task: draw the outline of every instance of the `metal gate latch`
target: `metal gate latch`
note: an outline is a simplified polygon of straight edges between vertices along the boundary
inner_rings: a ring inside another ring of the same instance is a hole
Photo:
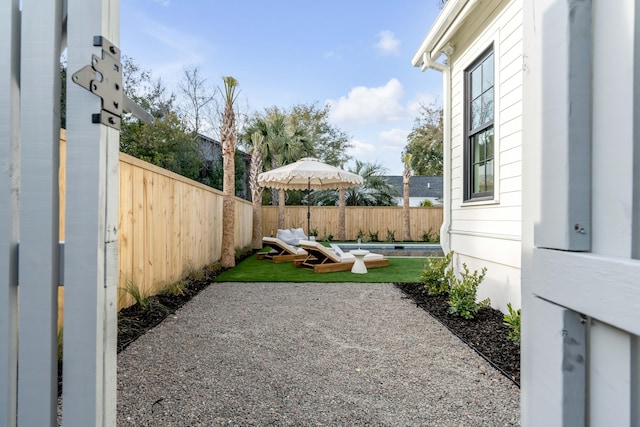
[[[102,57],[92,54],[91,64],[84,67],[72,75],[72,80],[79,85],[101,98],[102,103],[101,112],[92,115],[92,122],[104,124],[117,130],[121,129],[121,120],[123,108],[122,69],[120,61],[120,49],[102,36],[94,36],[93,45],[102,47]]]

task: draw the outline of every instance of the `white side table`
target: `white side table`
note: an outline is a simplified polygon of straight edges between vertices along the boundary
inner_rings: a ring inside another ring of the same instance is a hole
[[[350,253],[355,256],[355,261],[350,272],[358,274],[366,274],[367,270],[366,266],[364,262],[364,257],[370,252],[367,250],[356,249],[358,250],[351,250]]]

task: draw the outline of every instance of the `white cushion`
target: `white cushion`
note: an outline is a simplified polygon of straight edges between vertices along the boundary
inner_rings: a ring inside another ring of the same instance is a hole
[[[296,238],[293,234],[289,229],[279,229],[278,228],[276,237],[281,240],[291,245],[298,245],[298,243],[300,239]]]
[[[307,240],[307,236],[305,234],[303,229],[301,228],[292,228],[290,231],[295,238],[299,240]]]

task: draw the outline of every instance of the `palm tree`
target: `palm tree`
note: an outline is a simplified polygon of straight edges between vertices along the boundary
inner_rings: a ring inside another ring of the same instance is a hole
[[[404,154],[402,160],[404,165],[403,176],[403,241],[411,241],[410,222],[410,212],[409,208],[410,188],[411,166],[411,154]]]
[[[224,85],[225,104],[220,131],[223,155],[223,168],[224,172],[223,183],[223,220],[221,266],[227,268],[235,266],[235,244],[234,239],[235,217],[235,202],[234,198],[235,192],[235,168],[234,161],[236,145],[236,125],[234,108],[234,104],[237,97],[236,91],[238,84],[237,80],[231,76],[223,77]]]
[[[262,234],[261,211],[263,187],[258,185],[258,175],[263,171],[262,154],[262,144],[264,140],[264,136],[258,132],[254,132],[251,137],[253,147],[249,180],[252,197],[253,209],[252,249],[260,249],[262,245]]]
[[[262,147],[262,157],[263,165],[269,169],[273,169],[294,162],[307,153],[313,152],[313,148],[303,129],[294,125],[286,114],[280,111],[276,106],[266,110],[264,116],[255,118],[253,123],[247,130],[252,133],[257,132],[264,136]],[[273,189],[272,203],[279,205],[278,228],[284,228],[284,219],[286,194],[284,189],[277,190]]]
[[[367,163],[355,160],[355,168],[349,170],[350,172],[355,173],[363,177],[363,186],[352,188],[345,190],[345,204],[348,206],[396,206],[397,204],[394,198],[399,195],[395,187],[388,183],[385,176],[386,169],[379,163]],[[315,203],[319,205],[338,205],[339,201],[339,191],[335,190],[317,192],[314,196]]]

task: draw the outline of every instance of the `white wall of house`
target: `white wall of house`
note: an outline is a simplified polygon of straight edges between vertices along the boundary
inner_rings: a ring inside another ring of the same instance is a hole
[[[520,307],[520,275],[522,170],[522,0],[508,2],[490,1],[479,4],[454,38],[450,41],[455,47],[455,52],[448,58],[451,69],[451,102],[450,107],[451,139],[447,145],[450,149],[451,161],[451,203],[450,248],[457,253],[456,262],[459,267],[465,262],[471,270],[487,267],[487,274],[478,291],[478,298],[483,299],[489,297],[494,307],[506,312],[507,303]],[[494,51],[495,89],[494,138],[496,163],[494,181],[494,199],[490,201],[474,202],[465,202],[463,197],[464,183],[464,88],[465,70],[492,44]]]

